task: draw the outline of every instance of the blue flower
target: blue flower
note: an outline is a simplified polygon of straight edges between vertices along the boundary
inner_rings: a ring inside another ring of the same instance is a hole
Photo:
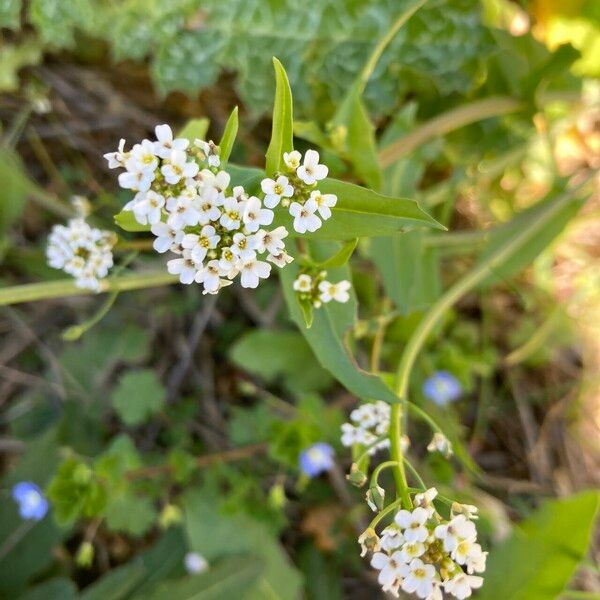
[[[48,510],[48,502],[39,487],[33,483],[29,482],[21,482],[14,485],[12,489],[12,496],[19,506],[19,512],[22,519],[39,521],[44,518]]]
[[[316,477],[322,473],[330,470],[334,464],[334,450],[329,444],[322,442],[318,442],[309,447],[300,454],[300,470],[309,477]]]
[[[438,371],[425,380],[422,390],[425,396],[440,406],[444,406],[458,399],[462,393],[462,387],[459,381],[450,373],[446,371]]]

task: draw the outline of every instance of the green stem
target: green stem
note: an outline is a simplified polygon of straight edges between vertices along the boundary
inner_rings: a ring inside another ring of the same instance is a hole
[[[380,521],[397,508],[401,507],[402,503],[402,499],[397,499],[386,507],[375,516],[368,526],[368,528],[374,529]]]
[[[46,299],[80,295],[94,295],[93,291],[76,287],[73,279],[54,281],[14,286],[0,290],[0,306],[34,301]],[[178,277],[170,274],[165,271],[155,272],[139,273],[104,279],[102,292],[126,291],[174,284],[178,282]]]
[[[387,468],[394,467],[397,465],[397,462],[390,460],[379,464],[373,471],[370,482],[370,488],[378,484],[378,478],[380,473]]]
[[[427,490],[427,487],[415,468],[410,462],[408,459],[404,458],[404,463],[408,469],[412,474],[417,482],[421,487],[423,491]]]
[[[409,410],[422,419],[432,428],[434,432],[438,432],[445,435],[444,431],[441,428],[432,417],[427,414],[424,410],[417,405],[412,402],[407,401],[407,405]]]
[[[404,466],[404,459],[401,445],[402,433],[402,410],[403,406],[399,403],[391,406],[391,417],[389,433],[391,447],[390,452],[392,460],[397,463],[394,469],[394,477],[397,489],[401,502],[405,508],[410,510],[413,506],[408,492],[408,488]]]
[[[352,461],[356,463],[356,464],[360,464],[360,463],[376,445],[380,443],[384,440],[385,440],[387,436],[383,435],[383,436],[379,437],[373,442],[365,448],[365,449],[357,458]]]

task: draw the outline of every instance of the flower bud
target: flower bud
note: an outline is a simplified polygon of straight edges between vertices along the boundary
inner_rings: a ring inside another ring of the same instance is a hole
[[[365,484],[367,480],[367,476],[359,469],[357,464],[353,463],[351,466],[350,473],[346,475],[346,479],[354,486],[360,488]]]
[[[84,568],[88,568],[92,565],[94,558],[94,550],[93,546],[91,542],[83,542],[79,547],[76,556],[76,563],[79,567]]]
[[[374,485],[366,492],[366,499],[367,503],[371,509],[375,512],[382,510],[384,506],[385,494],[385,490],[378,485]]]
[[[361,556],[366,556],[367,551],[376,552],[380,550],[380,539],[377,534],[373,528],[368,528],[358,537],[358,542],[361,546]]]
[[[181,522],[183,517],[182,512],[180,508],[172,504],[168,504],[164,506],[159,517],[159,523],[162,528],[166,529],[172,525],[177,524]]]

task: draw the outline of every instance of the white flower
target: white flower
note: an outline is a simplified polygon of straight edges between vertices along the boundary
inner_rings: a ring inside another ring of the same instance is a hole
[[[262,180],[261,185],[261,189],[265,194],[264,203],[267,208],[271,209],[278,205],[282,198],[291,198],[294,193],[294,188],[289,182],[288,178],[284,176],[280,176],[275,180],[268,178]]]
[[[320,295],[319,296],[321,301],[327,303],[333,300],[341,303],[345,303],[350,299],[349,290],[351,286],[350,282],[346,280],[341,281],[336,283],[332,283],[327,281],[321,281],[319,284]]]
[[[231,250],[239,257],[243,260],[251,260],[256,257],[255,246],[255,240],[254,236],[247,236],[240,232],[234,234],[233,239],[233,243],[231,246]]]
[[[380,552],[376,552],[371,559],[371,566],[379,570],[378,581],[384,591],[391,590],[396,582],[400,580],[408,574],[409,570],[408,566],[404,563],[399,552],[395,552],[390,556]]]
[[[441,589],[441,585],[438,581],[434,581],[433,584],[433,589],[431,593],[427,598],[426,600],[443,600],[443,595]]]
[[[294,259],[284,251],[282,251],[277,254],[273,254],[269,253],[267,256],[266,260],[274,264],[280,268],[282,268],[293,261]]]
[[[148,191],[155,177],[153,172],[148,172],[139,170],[135,171],[128,170],[118,175],[118,179],[119,185],[124,189],[129,189],[136,191],[144,192]]]
[[[405,542],[404,537],[400,529],[392,525],[385,528],[382,532],[380,543],[382,549],[389,552],[398,548]]]
[[[481,548],[479,546],[479,552],[473,547],[479,545],[475,543],[475,537],[468,537],[470,538],[460,539],[457,545],[451,552],[451,558],[460,565],[466,565],[469,555],[473,554],[475,561],[479,560],[481,552]]]
[[[245,202],[243,216],[243,220],[246,230],[251,233],[258,231],[261,225],[268,225],[272,223],[274,216],[273,211],[261,207],[261,203],[259,199],[253,196]]]
[[[439,525],[435,528],[434,533],[435,537],[443,541],[444,550],[447,552],[453,552],[461,541],[467,539],[471,539],[475,540],[477,534],[475,524],[467,519],[464,515],[458,515],[447,523]]]
[[[198,203],[199,207],[199,223],[205,225],[212,221],[214,222],[218,221],[221,215],[221,211],[219,208],[223,203],[218,191],[213,186],[208,188],[204,189],[201,197]]]
[[[412,560],[421,556],[426,552],[426,546],[421,542],[416,542],[412,543],[406,542],[402,547],[400,552],[403,558],[406,563],[410,563]]]
[[[205,267],[198,271],[195,280],[199,283],[203,283],[204,289],[208,294],[216,293],[222,286],[220,277],[225,274],[220,267],[218,260],[210,260]]]
[[[176,229],[182,229],[187,226],[194,226],[198,224],[200,215],[195,201],[186,196],[180,196],[176,198],[174,197],[168,199],[167,204],[167,209],[170,213],[167,222],[170,226]]]
[[[349,423],[345,423],[341,425],[342,434],[341,438],[341,442],[345,447],[349,447],[355,444],[362,443],[363,437],[363,430]]]
[[[154,150],[156,155],[164,159],[169,158],[172,150],[185,151],[189,145],[189,141],[186,139],[173,139],[173,134],[169,125],[163,124],[155,127],[155,134],[158,141],[154,143]]]
[[[288,168],[295,171],[299,167],[302,156],[300,152],[293,150],[295,151],[289,152],[284,152],[283,157],[284,162]]]
[[[481,587],[483,583],[483,578],[479,576],[469,575],[460,572],[451,579],[444,581],[444,591],[453,595],[460,600],[464,600],[472,595],[472,589],[477,589]]]
[[[239,264],[241,259],[237,254],[232,251],[231,247],[227,247],[222,249],[221,257],[219,260],[219,265],[223,273],[227,274],[227,277],[232,278],[236,276],[239,271]]]
[[[193,574],[199,574],[205,572],[208,568],[208,563],[205,558],[201,555],[194,552],[185,554],[184,561],[185,567],[188,573]]]
[[[208,142],[198,139],[194,139],[194,145],[198,147],[202,152],[205,156],[209,166],[214,168],[218,168],[221,164],[219,153],[219,148],[212,141]]]
[[[314,200],[317,205],[317,209],[321,217],[325,220],[329,219],[332,215],[331,208],[335,206],[337,202],[337,196],[333,194],[322,194],[319,190],[315,190],[311,192],[310,198]]]
[[[259,230],[254,237],[256,244],[256,248],[260,253],[267,251],[273,255],[278,255],[285,248],[285,244],[282,240],[288,236],[288,230],[283,226],[280,226],[271,231]]]
[[[195,279],[197,275],[202,268],[202,263],[194,260],[189,250],[185,250],[180,258],[172,259],[167,262],[167,269],[170,274],[179,275],[180,282],[183,284],[191,284]]]
[[[435,508],[433,504],[433,500],[437,497],[438,493],[437,489],[434,487],[425,491],[425,492],[416,494],[414,498],[414,504],[427,510],[430,517],[435,513]]]
[[[407,542],[425,542],[429,534],[425,524],[429,517],[428,511],[420,507],[416,507],[412,512],[403,509],[398,512],[395,517],[395,523],[403,529],[404,536]]]
[[[293,227],[298,233],[313,232],[320,228],[322,223],[318,216],[314,215],[317,209],[317,205],[315,201],[310,199],[303,205],[297,202],[292,203],[289,208],[289,212],[294,218]]]
[[[215,234],[217,233],[212,225],[205,225],[202,229],[199,235],[195,234],[189,234],[185,235],[182,241],[182,248],[190,250],[193,259],[198,263],[202,262],[210,249],[216,248],[221,236]]]
[[[117,151],[107,153],[103,155],[108,162],[108,167],[112,169],[120,167],[124,167],[124,164],[128,153],[124,152],[125,139],[120,139]]]
[[[328,173],[328,168],[324,165],[319,163],[319,153],[314,150],[308,150],[304,157],[303,165],[298,167],[296,171],[297,176],[307,185],[312,185],[316,183],[316,181],[324,179]]]
[[[240,270],[241,274],[241,285],[245,288],[257,288],[260,279],[265,279],[269,277],[271,270],[271,265],[266,262],[258,260],[255,257],[244,261],[241,266]]]
[[[438,451],[447,458],[448,458],[453,454],[452,445],[448,439],[440,432],[435,432],[431,441],[427,446],[427,450],[430,452]]]
[[[375,409],[375,405],[372,403],[366,403],[351,411],[350,415],[350,419],[364,428],[371,428],[377,424],[377,415]]]
[[[172,150],[161,167],[161,171],[167,183],[171,184],[175,184],[179,183],[181,179],[193,178],[198,173],[199,168],[196,162],[187,162],[187,154],[181,150]]]
[[[224,199],[223,204],[222,213],[220,217],[220,224],[228,230],[237,230],[240,226],[245,203],[239,201],[234,197],[228,197]]]
[[[468,504],[462,504],[457,502],[453,502],[451,508],[451,513],[452,517],[462,513],[467,519],[474,520],[478,519],[478,509],[476,506]]]
[[[165,200],[163,196],[151,190],[150,190],[145,193],[141,199],[137,201],[133,207],[133,212],[137,222],[144,225],[149,224],[153,225],[159,222],[162,216],[162,209],[165,205]]]
[[[230,175],[225,171],[220,171],[216,174],[207,169],[204,169],[200,172],[199,177],[204,189],[213,188],[221,195],[228,187],[230,183]],[[239,186],[235,186],[233,196],[240,201],[239,195],[243,192],[243,187]],[[235,193],[237,189],[238,194]]]
[[[436,575],[436,571],[433,565],[424,563],[419,558],[415,558],[410,562],[409,569],[402,584],[402,589],[409,593],[415,593],[419,598],[426,599],[433,591],[434,583],[434,579]]]
[[[180,229],[176,229],[163,222],[159,222],[152,225],[151,232],[156,236],[157,236],[153,243],[154,248],[158,253],[163,253],[169,250],[173,250],[174,247],[181,243],[184,235],[183,231]]]
[[[307,274],[300,274],[297,278],[293,283],[293,289],[298,292],[303,293],[309,293],[312,289],[312,278]]]
[[[469,551],[466,562],[467,571],[470,575],[475,572],[480,573],[484,572],[486,568],[486,561],[488,553],[487,552],[483,552],[481,546],[476,543],[471,545],[470,551]]]
[[[138,171],[154,172],[158,165],[158,160],[154,150],[154,144],[149,140],[145,139],[140,143],[133,146],[130,152],[130,160],[134,161],[136,166],[134,170]]]
[[[374,529],[368,528],[359,536],[358,541],[361,547],[361,556],[366,556],[367,551],[378,552],[380,549],[380,541]]]

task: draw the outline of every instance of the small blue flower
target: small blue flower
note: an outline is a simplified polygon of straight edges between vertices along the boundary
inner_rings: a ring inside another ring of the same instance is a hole
[[[318,442],[309,447],[300,454],[300,468],[304,474],[311,478],[319,475],[324,472],[328,471],[334,466],[334,450],[329,444],[322,442]]]
[[[429,399],[440,406],[444,406],[458,399],[462,393],[462,387],[459,381],[450,373],[446,371],[438,371],[426,380],[423,385],[423,394]]]
[[[12,496],[19,506],[19,512],[22,519],[39,521],[44,518],[48,510],[48,502],[39,487],[33,483],[29,482],[21,482],[14,485],[12,489]]]

